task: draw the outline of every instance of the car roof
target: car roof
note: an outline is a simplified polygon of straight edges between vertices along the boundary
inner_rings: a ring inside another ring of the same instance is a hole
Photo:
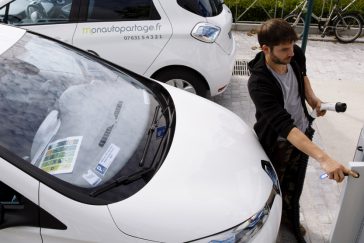
[[[7,50],[12,46],[24,35],[26,31],[23,29],[12,27],[4,24],[0,24],[0,55]]]

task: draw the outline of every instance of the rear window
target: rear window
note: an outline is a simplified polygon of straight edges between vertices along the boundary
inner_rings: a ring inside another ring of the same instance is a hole
[[[219,15],[222,11],[223,0],[177,0],[177,3],[183,8],[191,12],[204,17],[211,17]]]
[[[111,21],[144,20],[159,20],[160,16],[157,11],[154,5],[152,0],[132,0],[134,1],[126,0],[121,0],[117,1],[111,0],[89,0],[88,21]]]

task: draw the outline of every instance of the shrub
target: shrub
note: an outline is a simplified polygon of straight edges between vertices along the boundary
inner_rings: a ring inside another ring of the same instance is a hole
[[[268,0],[258,0],[243,16],[239,17],[249,6],[254,1],[238,0],[225,0],[225,4],[230,8],[233,14],[234,20],[238,19],[238,21],[263,21],[269,18],[268,13],[272,17],[283,17],[290,13],[300,2],[300,0],[280,0],[276,1]],[[322,12],[324,17],[328,15],[329,10],[332,5],[332,0],[314,0],[313,13],[320,16]],[[350,8],[348,11],[353,11],[361,13],[363,16],[364,12],[364,0],[357,0]],[[341,0],[340,3],[343,8],[351,1],[349,0]],[[323,9],[323,3],[325,4]]]

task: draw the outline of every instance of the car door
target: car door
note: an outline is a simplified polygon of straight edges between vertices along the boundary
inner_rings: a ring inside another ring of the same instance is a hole
[[[73,41],[73,44],[78,47],[95,53],[101,57],[143,75],[161,51],[172,35],[172,28],[168,19],[158,1],[148,0],[121,0],[117,1],[107,0],[82,0],[82,6],[80,12],[80,21],[76,29]]]
[[[79,0],[15,0],[2,6],[1,5],[0,15],[6,23],[21,27],[46,35],[70,44],[72,44],[73,35],[77,25],[77,20],[79,9]]]
[[[38,198],[39,182],[9,163],[0,157],[0,212],[0,242],[5,242],[9,243],[14,242],[40,243],[42,242],[40,234],[38,203]]]

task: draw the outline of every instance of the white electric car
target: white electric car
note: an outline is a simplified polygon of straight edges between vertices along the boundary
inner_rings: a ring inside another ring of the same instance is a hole
[[[0,0],[0,18],[3,22],[19,26],[60,40],[81,48],[142,75],[156,79],[197,94],[204,96],[209,94],[213,96],[223,92],[226,88],[230,81],[235,60],[235,43],[231,33],[232,21],[232,15],[227,6],[223,4],[223,0],[78,0]]]
[[[6,25],[0,25],[0,215],[0,242],[41,242],[45,243],[66,242],[229,242],[275,242],[280,223],[282,199],[279,186],[275,172],[252,130],[235,114],[210,101],[165,84],[148,79],[74,47],[44,36]]]

